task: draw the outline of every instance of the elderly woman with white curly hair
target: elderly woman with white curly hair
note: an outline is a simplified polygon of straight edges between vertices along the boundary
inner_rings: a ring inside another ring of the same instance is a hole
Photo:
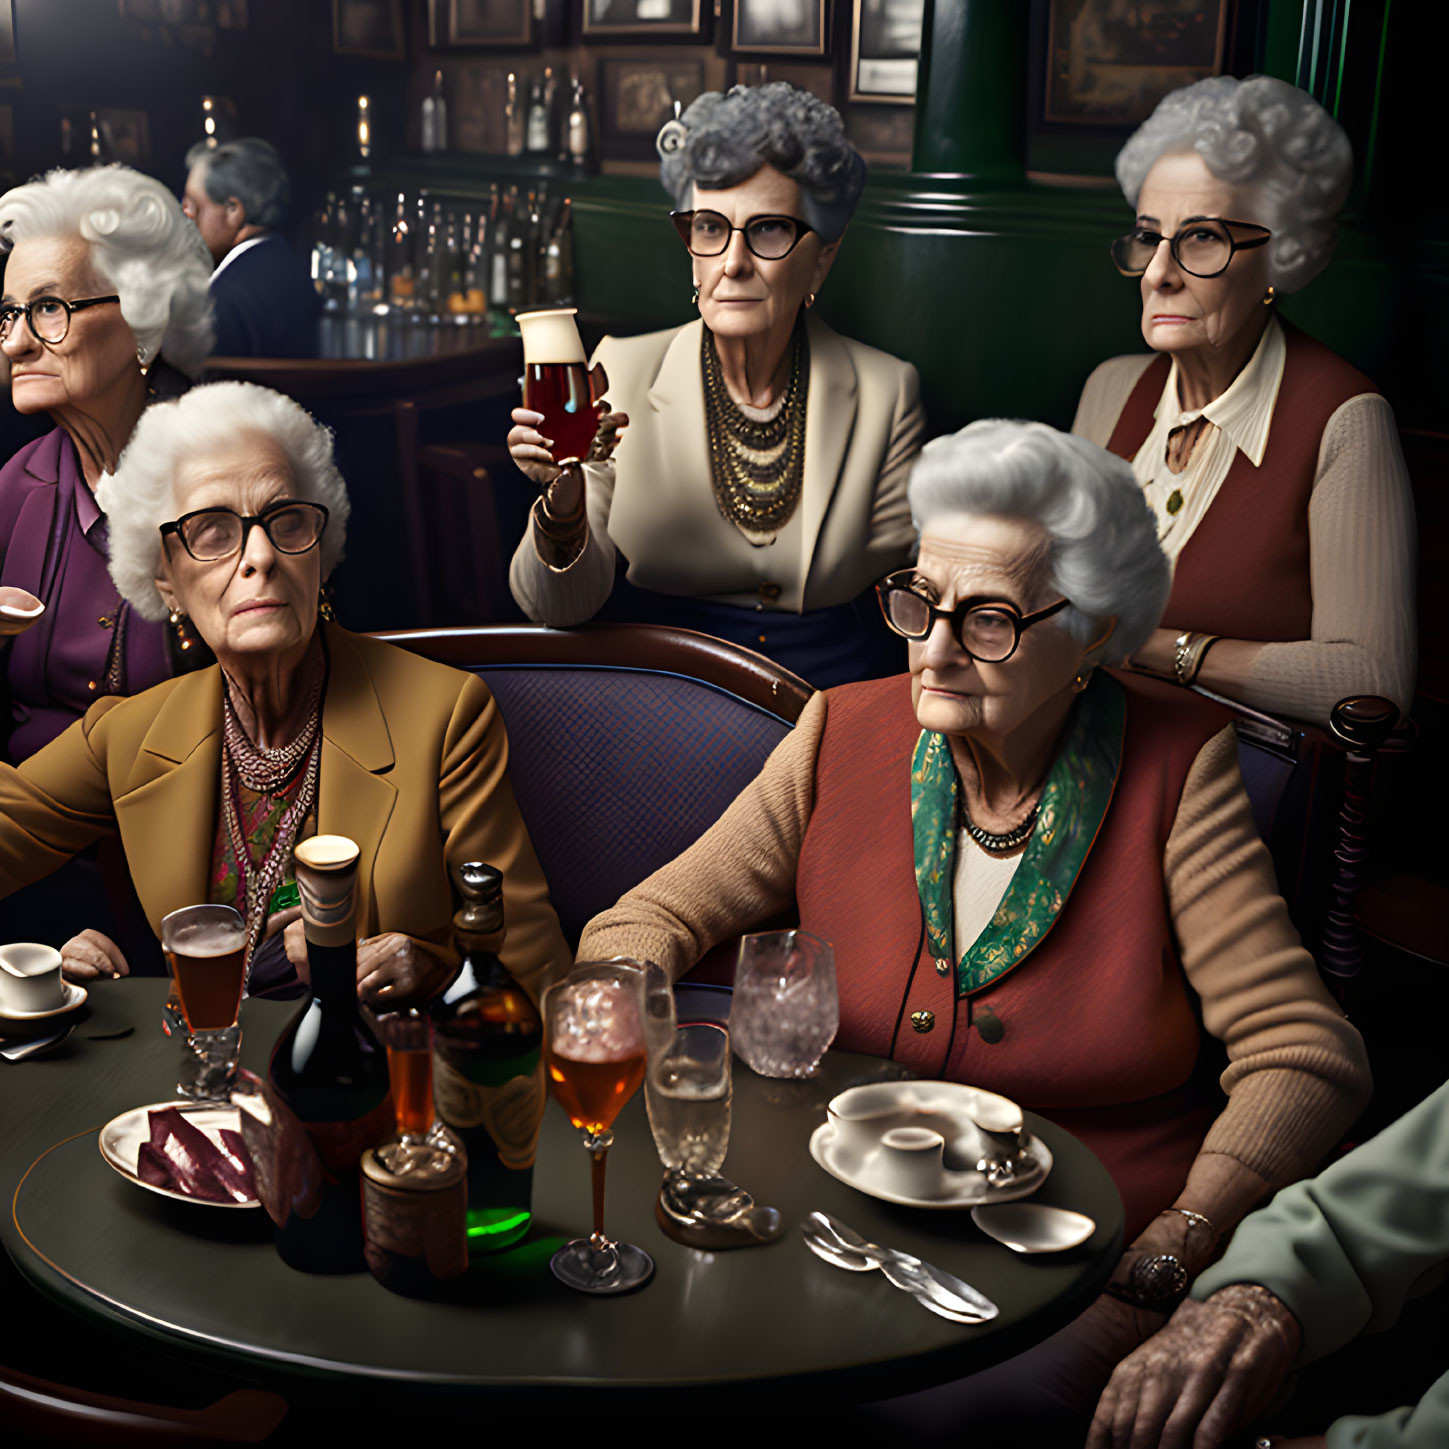
[[[817,693],[757,778],[697,844],[588,924],[578,949],[587,960],[622,955],[660,962],[677,977],[715,944],[783,916],[833,943],[840,995],[839,1046],[897,1059],[923,1076],[968,1081],[1046,1114],[1089,1145],[1111,1172],[1124,1200],[1129,1246],[1107,1294],[1074,1324],[1011,1368],[975,1376],[922,1414],[964,1415],[975,1432],[999,1409],[1016,1442],[1070,1442],[1024,1432],[1038,1414],[1085,1418],[1113,1363],[1143,1338],[1250,1206],[1310,1170],[1362,1107],[1370,1084],[1361,1039],[1328,995],[1288,919],[1238,771],[1234,736],[1218,707],[1189,694],[1125,685],[1100,670],[1142,646],[1156,624],[1170,581],[1151,515],[1127,465],[1095,445],[1036,423],[984,420],[925,446],[908,493],[920,539],[918,563],[879,585],[884,616],[909,642],[910,674]],[[1226,1067],[1215,1080],[1212,1056],[1226,1048]]]
[[[1158,356],[1123,356],[1104,363],[1087,380],[1072,429],[1130,460],[1176,574],[1162,624],[1132,655],[1132,666],[1183,683],[1196,683],[1261,709],[1323,724],[1337,700],[1356,693],[1381,693],[1406,711],[1412,701],[1416,653],[1413,595],[1415,532],[1411,491],[1390,406],[1369,381],[1340,358],[1277,316],[1276,298],[1305,286],[1328,264],[1352,169],[1351,145],[1337,122],[1310,96],[1279,79],[1214,77],[1170,93],[1118,154],[1116,174],[1137,221],[1111,248],[1119,271],[1140,280],[1143,338]]]
[[[877,577],[909,561],[913,540],[904,489],[925,426],[916,371],[912,365],[837,334],[812,314],[864,185],[867,165],[846,137],[841,117],[829,104],[785,82],[704,94],[660,132],[661,179],[678,207],[670,216],[689,255],[697,321],[668,331],[601,341],[595,356],[596,397],[606,385],[616,411],[606,416],[592,462],[560,470],[534,411],[515,409],[508,444],[518,466],[544,490],[509,570],[513,596],[529,618],[558,627],[598,616],[695,628],[767,655],[820,687],[897,671],[903,659],[899,645],[882,627],[869,592]]]
[[[211,901],[235,906],[247,922],[250,989],[277,989],[305,964],[291,865],[294,842],[315,832],[346,835],[359,844],[359,992],[389,1004],[428,998],[454,974],[449,867],[484,860],[502,871],[509,930],[501,958],[525,987],[536,992],[571,961],[509,783],[507,732],[483,682],[319,619],[321,585],[342,554],[348,504],[327,431],[289,399],[250,384],[220,382],[147,410],[114,475],[103,479],[99,499],[113,519],[112,572],[118,590],[142,618],[185,617],[219,662],[126,699],[103,697],[58,738],[17,767],[0,765],[0,896],[32,883],[99,838],[118,835],[150,926],[180,906]],[[89,929],[62,948],[63,968],[74,979],[126,974],[129,966],[113,941]]]
[[[0,247],[7,251],[0,315],[0,353],[16,411],[49,414],[58,427],[21,450],[0,469],[0,634],[25,633],[10,644],[6,664],[8,758],[20,761],[55,737],[102,695],[134,693],[172,675],[191,650],[160,622],[138,619],[107,575],[107,522],[94,496],[98,481],[116,464],[148,402],[183,392],[211,352],[210,258],[175,199],[158,181],[119,165],[79,171],[58,171],[0,195]]]

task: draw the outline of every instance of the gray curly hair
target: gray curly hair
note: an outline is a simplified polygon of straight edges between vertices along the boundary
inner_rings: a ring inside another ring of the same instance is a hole
[[[0,251],[8,253],[15,244],[34,238],[78,236],[90,244],[91,263],[99,283],[119,295],[121,314],[150,361],[162,354],[166,362],[192,378],[200,372],[213,346],[212,304],[207,290],[213,264],[197,230],[183,214],[178,199],[159,182],[122,164],[75,170],[57,170],[0,195]]]
[[[185,156],[188,171],[200,164],[204,164],[203,185],[212,202],[223,204],[233,196],[242,203],[248,223],[269,230],[281,227],[288,218],[291,202],[290,182],[279,153],[270,143],[260,138],[247,137],[213,146],[204,141],[192,146]]]
[[[261,433],[277,441],[288,459],[297,498],[323,505],[330,514],[320,544],[321,577],[325,580],[342,557],[350,506],[344,482],[334,463],[332,433],[290,398],[255,384],[229,381],[198,386],[174,401],[153,404],[143,414],[113,474],[103,475],[96,489],[97,502],[108,518],[110,530],[110,573],[118,591],[144,619],[163,620],[168,612],[155,585],[161,559],[160,526],[185,511],[174,492],[176,463],[195,454],[245,447],[245,434]]]
[[[691,189],[724,190],[746,181],[767,163],[799,184],[806,222],[828,243],[838,240],[853,214],[866,180],[866,161],[846,137],[840,112],[809,92],[782,81],[759,86],[735,86],[727,92],[705,92],[679,118],[665,123],[656,142],[661,159],[661,181],[680,209],[688,207]]]
[[[1314,278],[1332,258],[1337,220],[1352,181],[1352,147],[1345,132],[1317,101],[1300,89],[1280,79],[1258,75],[1241,80],[1226,76],[1211,77],[1169,93],[1119,152],[1114,169],[1125,196],[1134,207],[1149,169],[1168,152],[1196,151],[1216,178],[1254,190],[1261,215],[1239,219],[1266,225],[1274,232],[1268,248],[1269,281],[1280,293],[1298,290]]]
[[[1145,644],[1160,620],[1171,586],[1171,567],[1157,540],[1155,520],[1129,464],[1094,443],[1038,422],[985,418],[926,444],[909,477],[908,498],[917,532],[922,534],[934,519],[956,513],[1027,519],[1043,526],[1049,537],[1048,567],[1052,584],[1073,606],[1041,628],[1058,623],[1083,644],[1095,637],[1103,620],[1115,615],[1118,623],[1096,663],[1116,664]]]

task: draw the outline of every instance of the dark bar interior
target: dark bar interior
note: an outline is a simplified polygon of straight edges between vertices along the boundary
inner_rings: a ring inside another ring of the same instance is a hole
[[[1433,125],[1449,30],[1443,5],[1371,0],[0,0],[0,928],[0,1443],[358,1445],[484,1433],[785,1446],[835,1435],[921,1444],[1335,1448],[1449,1444],[1443,1269],[1449,1265],[1449,513],[1449,212]]]

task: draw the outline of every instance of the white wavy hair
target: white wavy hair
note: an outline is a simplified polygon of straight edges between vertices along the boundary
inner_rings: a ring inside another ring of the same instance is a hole
[[[1171,585],[1171,568],[1157,540],[1155,520],[1128,463],[1097,445],[1038,422],[985,418],[926,444],[912,472],[907,493],[916,529],[922,534],[936,518],[962,514],[1019,518],[1039,523],[1049,536],[1048,574],[1054,586],[1073,606],[1039,628],[1059,624],[1084,644],[1096,636],[1104,619],[1116,615],[1116,627],[1096,662],[1117,664],[1143,645],[1159,622]]]
[[[162,354],[166,362],[192,378],[199,373],[213,345],[212,304],[207,290],[213,263],[196,229],[182,212],[179,201],[159,182],[122,164],[77,170],[57,170],[0,195],[0,251],[32,238],[77,236],[90,244],[90,261],[99,283],[119,295],[121,313],[150,361]]]
[[[162,560],[160,526],[188,510],[173,488],[176,464],[193,455],[245,449],[247,434],[262,433],[278,442],[287,458],[295,484],[295,497],[326,506],[330,515],[320,543],[321,577],[326,580],[343,555],[350,506],[344,482],[334,463],[332,433],[290,398],[254,384],[229,381],[198,386],[174,401],[155,403],[144,412],[113,474],[103,475],[96,489],[97,502],[108,517],[110,532],[110,573],[118,591],[143,618],[163,620],[168,612],[154,583]]]
[[[1241,80],[1227,76],[1210,77],[1167,94],[1119,152],[1114,169],[1124,194],[1134,209],[1148,170],[1165,153],[1195,151],[1218,179],[1253,191],[1260,215],[1237,218],[1268,226],[1274,232],[1268,247],[1268,279],[1278,292],[1295,292],[1314,278],[1330,260],[1335,245],[1337,221],[1352,182],[1352,146],[1342,128],[1316,100],[1300,89],[1280,79],[1258,75]]]

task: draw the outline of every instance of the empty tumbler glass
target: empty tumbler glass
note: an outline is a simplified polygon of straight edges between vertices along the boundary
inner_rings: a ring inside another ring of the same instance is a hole
[[[742,937],[730,1014],[730,1032],[736,1054],[760,1075],[779,1078],[811,1077],[838,1030],[839,1012],[833,952],[829,943],[803,930],[787,930],[752,934]]]

